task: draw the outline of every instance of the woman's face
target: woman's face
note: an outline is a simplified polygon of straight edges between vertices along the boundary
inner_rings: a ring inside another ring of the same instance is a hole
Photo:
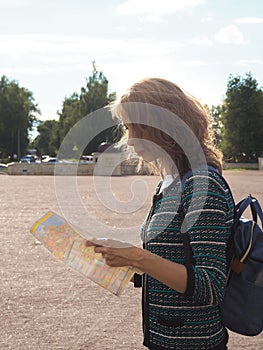
[[[154,142],[150,141],[145,138],[141,137],[139,137],[135,130],[136,126],[132,126],[131,124],[126,124],[125,126],[127,130],[128,136],[127,144],[133,147],[135,152],[147,162],[151,162],[157,159],[160,155],[160,149],[158,153],[158,148],[159,148]]]

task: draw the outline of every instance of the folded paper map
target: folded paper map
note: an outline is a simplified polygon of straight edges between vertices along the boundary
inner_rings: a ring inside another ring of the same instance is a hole
[[[35,238],[42,243],[44,247],[48,249],[54,256],[63,262],[84,275],[99,285],[108,290],[115,295],[119,296],[132,277],[135,271],[132,267],[110,267],[106,265],[102,255],[94,252],[94,247],[86,247],[86,241],[87,239],[82,236],[62,217],[51,211],[49,211],[32,226],[31,231]]]

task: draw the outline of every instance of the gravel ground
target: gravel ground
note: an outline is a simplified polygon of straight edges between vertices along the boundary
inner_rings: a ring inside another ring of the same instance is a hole
[[[129,350],[143,350],[142,342],[140,302],[140,291],[129,285],[120,297],[116,297],[56,260],[40,245],[29,232],[33,222],[50,209],[60,213],[55,191],[53,176],[16,176],[0,175],[0,203],[1,207],[0,246],[0,349],[37,350],[100,350],[104,349]],[[78,177],[77,186],[84,205],[92,203],[92,209],[98,220],[113,227],[131,226],[138,225],[145,216],[150,205],[151,195],[158,179],[154,177],[113,177],[111,186],[116,197],[123,202],[134,199],[132,192],[124,190],[131,187],[136,179],[147,185],[148,197],[141,202],[141,208],[134,214],[126,214],[118,215],[105,208],[95,197],[92,184],[92,177]],[[258,171],[225,171],[225,175],[232,187],[236,201],[251,192],[263,203],[263,173]],[[245,337],[230,333],[229,349],[261,350],[263,346],[263,336]]]

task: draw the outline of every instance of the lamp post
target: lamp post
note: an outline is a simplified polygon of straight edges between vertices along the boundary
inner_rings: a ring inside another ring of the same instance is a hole
[[[20,139],[20,130],[18,130],[17,133],[17,157],[19,161],[21,157]]]

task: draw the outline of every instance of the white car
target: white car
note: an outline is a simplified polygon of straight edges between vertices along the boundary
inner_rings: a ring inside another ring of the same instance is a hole
[[[57,163],[58,161],[59,160],[55,157],[47,157],[43,159],[42,162],[43,163]]]

